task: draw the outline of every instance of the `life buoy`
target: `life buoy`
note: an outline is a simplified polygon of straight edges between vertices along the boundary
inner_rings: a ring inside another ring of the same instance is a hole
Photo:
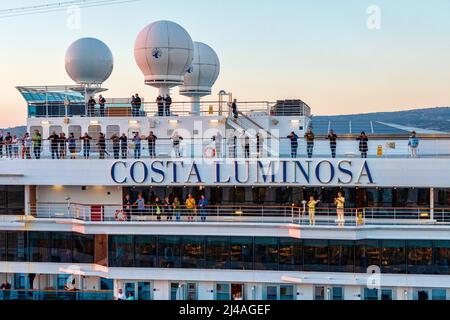
[[[117,210],[115,213],[115,220],[118,221],[123,222],[127,220],[127,214],[122,210]]]
[[[216,149],[212,147],[206,147],[204,151],[204,154],[205,158],[214,158],[216,155]]]

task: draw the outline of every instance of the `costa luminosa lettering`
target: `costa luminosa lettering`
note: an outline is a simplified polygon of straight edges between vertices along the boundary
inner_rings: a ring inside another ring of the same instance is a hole
[[[309,185],[324,185],[375,184],[374,177],[367,160],[352,161],[348,160],[302,160],[252,161],[248,160],[244,161],[218,161],[213,163],[174,161],[137,161],[133,162],[117,161],[111,166],[111,179],[118,184],[142,185],[176,184],[191,185],[199,184],[214,185],[256,185],[260,184]]]

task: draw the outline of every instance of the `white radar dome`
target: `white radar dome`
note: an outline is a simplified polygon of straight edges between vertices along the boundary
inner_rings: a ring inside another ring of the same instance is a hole
[[[184,81],[184,75],[192,63],[193,57],[193,43],[190,35],[182,26],[170,21],[158,21],[148,25],[139,33],[135,42],[134,54],[136,62],[145,77],[145,84],[160,88],[168,88],[182,84]]]
[[[211,94],[211,89],[218,77],[220,72],[220,61],[215,51],[209,46],[200,42],[194,42],[194,58],[191,66],[186,73],[184,85],[180,87],[180,94],[188,96],[197,95],[207,95]]]
[[[81,38],[70,45],[66,52],[65,59],[65,65],[66,71],[73,81],[79,84],[100,84],[106,81],[112,73],[114,64],[112,52],[106,44],[99,40],[94,38]]]

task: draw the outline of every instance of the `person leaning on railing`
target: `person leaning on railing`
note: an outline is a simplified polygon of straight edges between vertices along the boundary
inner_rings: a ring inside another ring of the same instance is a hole
[[[87,131],[86,133],[79,139],[83,141],[83,155],[85,159],[89,159],[90,155],[90,140],[92,140],[92,137],[88,135]]]
[[[188,212],[188,222],[193,222],[194,220],[194,216],[196,215],[197,209],[196,211],[197,206],[196,205],[196,201],[192,194],[189,194],[185,202],[185,205]]]
[[[59,143],[59,137],[54,130],[51,135],[48,138],[48,139],[50,143],[50,147],[52,158],[53,159],[58,159],[60,158],[59,155],[58,147]]]
[[[39,131],[40,130],[35,130],[35,131],[32,137],[33,145],[33,151],[36,159],[40,159],[41,155],[42,137]]]
[[[70,133],[69,138],[67,139],[70,156],[70,159],[75,159],[76,157],[76,140],[74,134],[75,133]]]
[[[412,158],[416,158],[418,153],[417,151],[419,146],[420,141],[415,131],[413,131],[408,141],[408,145],[410,149],[411,155]]]
[[[120,157],[120,137],[116,134],[114,133],[111,137],[110,139],[112,142],[113,149],[114,159],[118,160]]]
[[[124,132],[120,138],[119,137],[121,150],[122,159],[127,159],[128,153],[128,139],[125,133]]]
[[[307,204],[308,208],[308,212],[309,216],[310,225],[314,226],[316,221],[315,218],[316,207],[320,200],[315,200],[314,196],[310,196],[310,199]]]
[[[156,158],[156,140],[158,139],[156,135],[154,135],[153,131],[150,131],[149,135],[146,138],[147,142],[148,140],[149,157],[152,158]]]
[[[176,217],[176,221],[181,221],[181,212],[182,206],[181,208],[181,203],[178,197],[175,197],[173,203],[172,202],[173,213],[174,213]]]
[[[306,138],[307,148],[307,152],[308,158],[312,158],[313,154],[314,145],[314,141],[315,137],[313,132],[311,128],[309,128],[304,136],[305,140]]]
[[[335,131],[331,130],[330,131],[327,137],[327,141],[328,139],[330,143],[330,148],[332,156],[332,158],[336,158],[337,140],[337,135],[333,132]]]
[[[357,139],[358,142],[359,140],[359,150],[361,153],[361,158],[367,158],[368,152],[368,138],[365,132],[363,131]]]
[[[99,136],[97,144],[99,151],[100,160],[101,159],[105,159],[106,147],[106,141],[105,136],[103,133],[99,133]]]

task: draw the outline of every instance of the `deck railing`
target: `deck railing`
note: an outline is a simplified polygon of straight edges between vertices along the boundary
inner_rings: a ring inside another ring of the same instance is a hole
[[[85,140],[77,139],[71,144],[66,140],[59,141],[41,140],[40,145],[29,141],[25,143],[22,138],[16,138],[12,144],[0,144],[0,158],[19,159],[115,159],[143,159],[154,158],[158,159],[179,158],[225,159],[242,158],[291,158],[293,154],[291,142],[287,137],[276,138],[268,138],[263,136],[258,140],[254,137],[246,141],[245,137],[237,136],[236,139],[225,137],[215,140],[211,137],[203,138],[183,138],[176,147],[172,138],[160,138],[155,141],[154,149],[142,135],[140,143],[128,138],[125,143],[112,141],[110,134],[102,143],[97,139]],[[395,147],[390,146],[385,140],[370,140],[368,147],[368,158],[407,158],[412,157],[411,149],[408,145],[408,139],[396,139]],[[417,150],[417,158],[437,158],[450,157],[450,138],[445,139],[423,140]],[[337,143],[336,158],[349,158],[360,157],[357,140],[341,138]],[[319,137],[314,143],[312,158],[331,158],[332,154],[329,141]],[[303,139],[299,139],[296,151],[296,158],[307,158],[307,142]]]
[[[76,300],[80,301],[103,300],[114,300],[113,291],[75,291],[53,290],[42,290],[20,289],[12,289],[10,290],[0,290],[0,300]]]
[[[136,206],[108,205],[91,205],[67,203],[39,203],[30,207],[30,214],[39,219],[74,219],[89,222],[115,222],[119,223],[160,222],[189,222],[222,223],[271,223],[325,226],[339,224],[336,208],[319,208],[315,210],[314,219],[307,208],[300,206],[248,206],[228,205],[187,208],[183,205],[148,205],[141,209]],[[418,225],[431,224],[450,225],[450,208],[346,208],[344,212],[346,226],[383,225]]]

